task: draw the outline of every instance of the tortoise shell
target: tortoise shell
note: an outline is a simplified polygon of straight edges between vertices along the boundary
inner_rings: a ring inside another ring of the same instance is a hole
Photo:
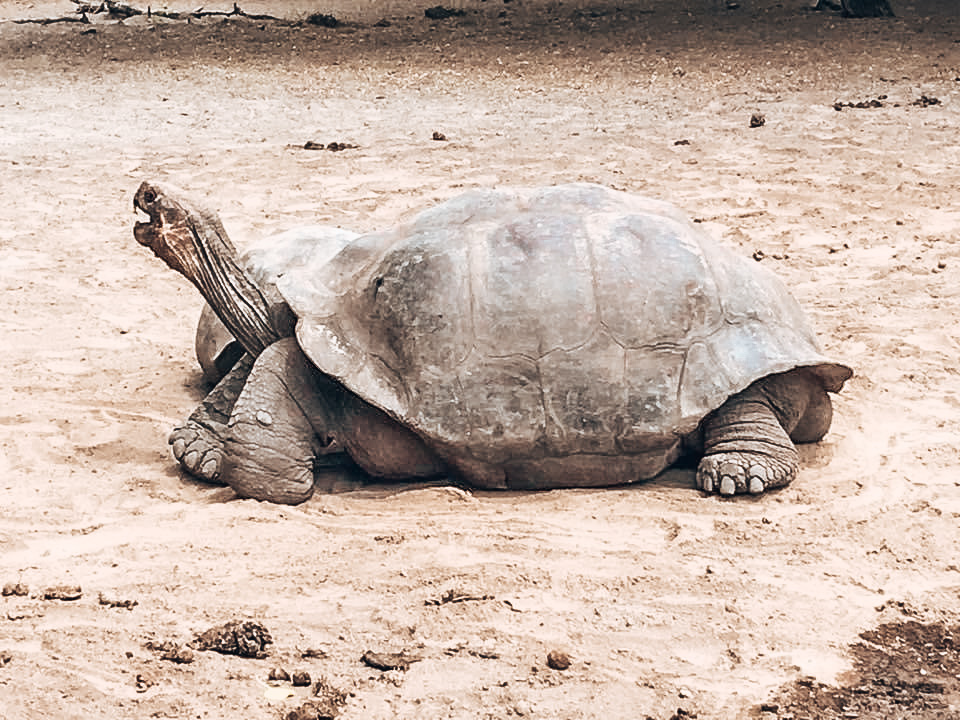
[[[296,332],[300,345],[317,367],[424,438],[440,455],[455,465],[514,462],[573,456],[661,456],[730,396],[763,377],[801,367],[811,368],[830,392],[839,390],[852,371],[824,358],[797,302],[777,278],[760,265],[717,244],[669,203],[589,184],[576,184],[539,189],[477,190],[445,202],[390,230],[357,236],[329,261],[286,272],[276,284],[298,318]],[[647,477],[663,470],[663,458],[651,464]]]

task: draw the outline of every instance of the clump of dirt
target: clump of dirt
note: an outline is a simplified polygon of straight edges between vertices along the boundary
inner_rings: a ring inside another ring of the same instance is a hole
[[[230,654],[242,657],[259,658],[266,656],[266,647],[274,642],[268,630],[262,625],[253,621],[229,621],[223,625],[211,628],[197,636],[191,645],[199,650],[210,650],[224,654]]]
[[[921,95],[921,97],[911,103],[912,105],[922,107],[928,107],[941,104],[940,99],[935,97],[925,95]]]
[[[880,95],[876,98],[854,102],[838,102],[834,103],[833,108],[838,111],[840,111],[845,108],[862,109],[880,108],[884,106],[884,102],[887,98],[887,95]]]
[[[862,109],[879,108],[884,107],[887,103],[888,95],[880,95],[875,98],[867,100],[855,102],[837,102],[832,105],[835,110],[840,111],[845,108]],[[941,101],[939,98],[922,94],[919,98],[909,103],[909,105],[923,108],[940,105]],[[896,108],[901,107],[901,103],[895,102],[891,105]]]
[[[29,595],[29,588],[26,584],[19,582],[5,584],[0,592],[4,597],[11,596],[19,596],[21,597]]]
[[[335,28],[341,24],[335,16],[325,13],[318,12],[310,15],[306,18],[306,22],[309,24],[330,28]]]
[[[835,718],[859,718],[863,720],[887,718],[921,718],[928,720],[956,718],[960,704],[960,626],[949,627],[939,622],[927,624],[911,620],[884,624],[860,634],[861,641],[851,647],[855,665],[845,684],[837,687],[802,678],[782,688],[775,701],[761,705],[759,717],[831,720]]]
[[[302,147],[303,149],[310,150],[326,150],[334,152],[350,149],[356,149],[359,147],[354,144],[343,142],[333,142],[326,144],[313,141],[307,141]]]
[[[342,708],[346,703],[349,693],[333,685],[325,678],[320,678],[313,689],[313,697],[285,715],[285,720],[332,720],[338,716]]]
[[[111,598],[106,596],[102,593],[99,593],[98,598],[98,603],[102,606],[110,608],[118,608],[131,610],[139,604],[137,600],[133,599],[129,599]]]
[[[184,644],[169,640],[159,641],[150,640],[145,643],[146,648],[157,653],[160,659],[179,664],[189,664],[194,662],[196,658],[192,649]]]
[[[363,654],[361,659],[363,663],[370,667],[383,671],[398,670],[405,671],[413,664],[423,659],[420,656],[408,654],[406,652],[396,653],[387,653],[368,651]]]
[[[74,585],[60,585],[47,588],[43,592],[43,599],[48,600],[74,601],[79,600],[82,596],[82,590],[80,586]]]
[[[457,17],[464,16],[466,13],[462,10],[453,8],[449,8],[439,5],[424,10],[424,14],[428,19],[437,20],[447,19],[453,17]]]

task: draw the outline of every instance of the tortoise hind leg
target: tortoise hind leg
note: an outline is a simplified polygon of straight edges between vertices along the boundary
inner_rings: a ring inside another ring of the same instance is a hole
[[[830,400],[816,376],[802,369],[763,378],[728,400],[703,422],[704,455],[697,470],[697,486],[705,491],[728,495],[747,493],[758,494],[767,489],[784,486],[793,480],[799,470],[799,458],[793,442],[817,441],[828,429],[830,421]]]
[[[185,422],[172,431],[168,440],[175,458],[185,470],[198,479],[212,483],[223,484],[220,479],[223,467],[222,445],[226,432],[226,426],[236,400],[244,386],[253,364],[253,359],[248,355],[243,355],[198,406]]]
[[[804,412],[795,426],[789,433],[791,440],[795,443],[810,443],[820,441],[826,434],[832,424],[832,404],[829,393],[817,382],[811,389],[809,400]]]

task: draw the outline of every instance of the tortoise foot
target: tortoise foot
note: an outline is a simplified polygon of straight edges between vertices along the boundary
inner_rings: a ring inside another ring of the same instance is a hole
[[[223,467],[223,454],[220,440],[213,431],[189,419],[185,425],[174,429],[168,439],[175,458],[184,470],[200,480],[216,484],[224,484],[220,479]]]
[[[705,455],[700,462],[696,475],[696,486],[705,492],[729,496],[737,494],[759,494],[769,489],[785,486],[794,479],[798,470],[798,465],[795,459],[781,459],[768,455],[752,452],[722,452],[714,454]]]

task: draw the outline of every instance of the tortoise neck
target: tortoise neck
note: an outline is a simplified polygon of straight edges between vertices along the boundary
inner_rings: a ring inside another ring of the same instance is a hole
[[[181,260],[185,266],[181,271],[194,284],[223,323],[250,354],[255,357],[281,337],[271,320],[269,305],[262,291],[241,265],[238,254],[217,217],[207,213],[190,213],[190,226],[193,252],[185,253]]]

